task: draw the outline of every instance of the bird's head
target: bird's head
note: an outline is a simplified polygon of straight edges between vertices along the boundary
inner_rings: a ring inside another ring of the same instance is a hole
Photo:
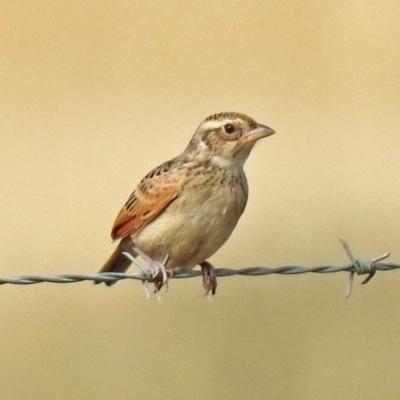
[[[223,112],[209,117],[202,122],[195,133],[187,147],[186,152],[197,154],[205,158],[209,158],[216,163],[222,166],[239,165],[243,165],[255,143],[260,139],[275,134],[274,130],[264,125],[259,124],[251,118],[243,114],[231,112]]]

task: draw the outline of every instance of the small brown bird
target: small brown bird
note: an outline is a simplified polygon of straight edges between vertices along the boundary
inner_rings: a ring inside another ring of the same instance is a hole
[[[145,258],[156,271],[155,276],[156,290],[159,290],[172,274],[175,268],[193,269],[198,263],[201,267],[204,287],[207,293],[215,294],[217,284],[214,268],[207,260],[227,241],[245,208],[248,196],[248,186],[243,166],[256,141],[276,133],[270,128],[258,123],[248,116],[232,112],[223,112],[209,117],[202,122],[182,154],[160,165],[145,176],[133,192],[118,215],[112,229],[111,235],[114,240],[121,239],[117,247],[99,272],[125,272],[131,264],[131,260],[123,252],[135,257],[139,255]],[[106,282],[109,286],[116,282]],[[166,259],[165,269],[163,263]]]

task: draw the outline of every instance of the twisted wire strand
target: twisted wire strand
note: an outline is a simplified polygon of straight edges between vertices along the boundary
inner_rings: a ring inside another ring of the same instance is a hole
[[[134,273],[107,273],[85,274],[65,274],[41,276],[39,275],[24,275],[5,278],[0,278],[0,285],[8,284],[23,285],[28,285],[46,282],[55,283],[73,283],[85,281],[102,282],[110,282],[128,279],[131,279],[151,282],[152,280],[145,272],[136,272]],[[308,273],[325,273],[348,272],[356,272],[353,264],[343,266],[325,265],[312,267],[296,266],[284,266],[276,268],[260,267],[252,267],[240,269],[220,268],[215,269],[217,277],[225,277],[237,275],[244,276],[259,276],[276,274],[285,275],[294,275]],[[185,270],[175,270],[172,279],[178,279],[191,278],[201,276],[201,272],[194,270],[189,271]],[[400,264],[392,263],[376,263],[374,268],[378,271],[387,271],[396,269],[400,269]]]
[[[354,258],[349,247],[345,241],[340,240],[352,263],[344,266],[332,265],[325,265],[310,267],[291,265],[274,268],[264,267],[252,267],[239,269],[219,268],[215,270],[217,277],[224,277],[237,275],[244,276],[259,276],[276,274],[285,275],[294,275],[308,273],[326,273],[349,272],[350,274],[346,289],[346,297],[350,296],[354,275],[355,273],[360,274],[368,274],[368,277],[361,283],[365,284],[375,275],[376,271],[386,271],[400,269],[400,264],[396,263],[379,262],[388,257],[390,253],[386,253],[372,260],[359,260]],[[8,284],[23,285],[28,285],[46,282],[53,283],[73,283],[85,281],[90,281],[98,283],[105,282],[111,282],[128,279],[139,280],[143,282],[152,282],[154,278],[147,272],[143,270],[139,272],[129,273],[106,273],[84,274],[65,274],[44,276],[34,275],[24,275],[5,278],[0,278],[0,285]],[[171,279],[180,279],[197,277],[202,275],[200,271],[192,270],[175,270]]]

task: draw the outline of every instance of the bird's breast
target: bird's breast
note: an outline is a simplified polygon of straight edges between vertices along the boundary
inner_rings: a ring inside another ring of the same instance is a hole
[[[170,267],[191,268],[210,257],[224,244],[231,234],[244,210],[247,202],[248,190],[246,178],[243,170],[231,171],[222,168],[218,168],[211,173],[204,172],[200,173],[193,172],[188,178],[180,194],[156,219],[134,234],[133,239],[136,245],[155,260],[163,260],[168,253],[170,258]]]

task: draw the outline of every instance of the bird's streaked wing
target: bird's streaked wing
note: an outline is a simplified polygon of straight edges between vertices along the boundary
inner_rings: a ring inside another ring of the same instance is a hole
[[[132,234],[153,220],[180,194],[183,184],[183,178],[170,167],[172,166],[165,163],[151,171],[140,183],[131,195],[114,222],[111,235],[114,240],[125,237]]]

